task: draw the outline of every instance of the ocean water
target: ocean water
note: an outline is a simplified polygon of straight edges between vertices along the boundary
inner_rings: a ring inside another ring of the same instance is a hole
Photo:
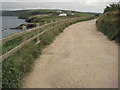
[[[12,16],[2,16],[2,38],[6,37],[13,34],[21,32],[21,30],[17,29],[12,30],[9,28],[14,28],[20,25],[21,24],[26,23],[25,20],[21,19],[16,18],[18,17]]]

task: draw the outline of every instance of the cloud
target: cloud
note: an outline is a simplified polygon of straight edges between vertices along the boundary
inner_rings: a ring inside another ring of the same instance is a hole
[[[120,0],[2,0],[2,2],[118,2]]]
[[[31,0],[28,1],[30,2],[26,2],[29,0],[8,0],[4,0],[4,2],[2,2],[2,9],[5,10],[16,10],[31,9],[58,9],[73,10],[85,12],[103,12],[104,8],[111,3],[116,0],[112,0],[112,2],[110,2],[110,1],[110,0],[75,0],[73,1],[75,2],[71,2],[74,0],[70,0],[68,1],[70,2],[66,2],[69,0],[50,0],[48,2],[44,2],[48,0],[45,0],[44,1],[43,3],[43,0],[40,0],[38,1],[40,2],[36,2],[39,0]],[[109,1],[109,2],[102,2],[103,1]],[[53,2],[56,1],[58,2]],[[7,2],[8,1],[10,2]],[[63,2],[60,2],[61,1]]]

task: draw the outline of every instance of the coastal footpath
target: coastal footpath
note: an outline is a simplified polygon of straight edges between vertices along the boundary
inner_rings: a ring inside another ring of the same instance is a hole
[[[96,19],[92,20],[78,23],[70,26],[65,29],[64,32],[59,35],[52,44],[48,46],[43,50],[42,54],[35,62],[33,69],[29,75],[25,77],[25,82],[23,83],[23,87],[26,88],[94,88],[117,88],[118,82],[118,48],[117,44],[108,40],[107,37],[97,30],[96,25],[95,26]]]

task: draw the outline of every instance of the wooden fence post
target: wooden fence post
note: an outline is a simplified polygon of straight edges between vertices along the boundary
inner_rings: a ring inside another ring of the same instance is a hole
[[[44,21],[45,26],[47,23],[47,21]]]
[[[38,35],[36,44],[39,44],[40,43],[40,39]],[[37,34],[41,33],[40,32],[39,28],[37,31]],[[36,23],[36,27],[39,27],[39,23]]]
[[[51,20],[50,23],[51,23],[50,26],[54,25],[52,24],[53,20]]]
[[[24,31],[28,30],[27,29],[27,28],[24,24],[22,27],[23,32]],[[25,34],[23,37],[23,41],[24,43],[27,39]]]
[[[39,27],[39,23],[36,23],[36,27]]]
[[[51,20],[50,22],[52,23],[54,21]]]
[[[47,28],[47,21],[44,21],[45,28]]]
[[[56,18],[55,23],[56,21],[56,26],[58,24],[58,20]]]

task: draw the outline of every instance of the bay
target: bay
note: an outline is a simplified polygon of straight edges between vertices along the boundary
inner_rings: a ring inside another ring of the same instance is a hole
[[[15,29],[13,30],[9,28],[14,28],[20,25],[21,24],[22,24],[26,23],[24,19],[18,19],[17,17],[13,16],[2,16],[2,38],[9,36],[13,34],[21,32],[23,30],[17,29]]]

